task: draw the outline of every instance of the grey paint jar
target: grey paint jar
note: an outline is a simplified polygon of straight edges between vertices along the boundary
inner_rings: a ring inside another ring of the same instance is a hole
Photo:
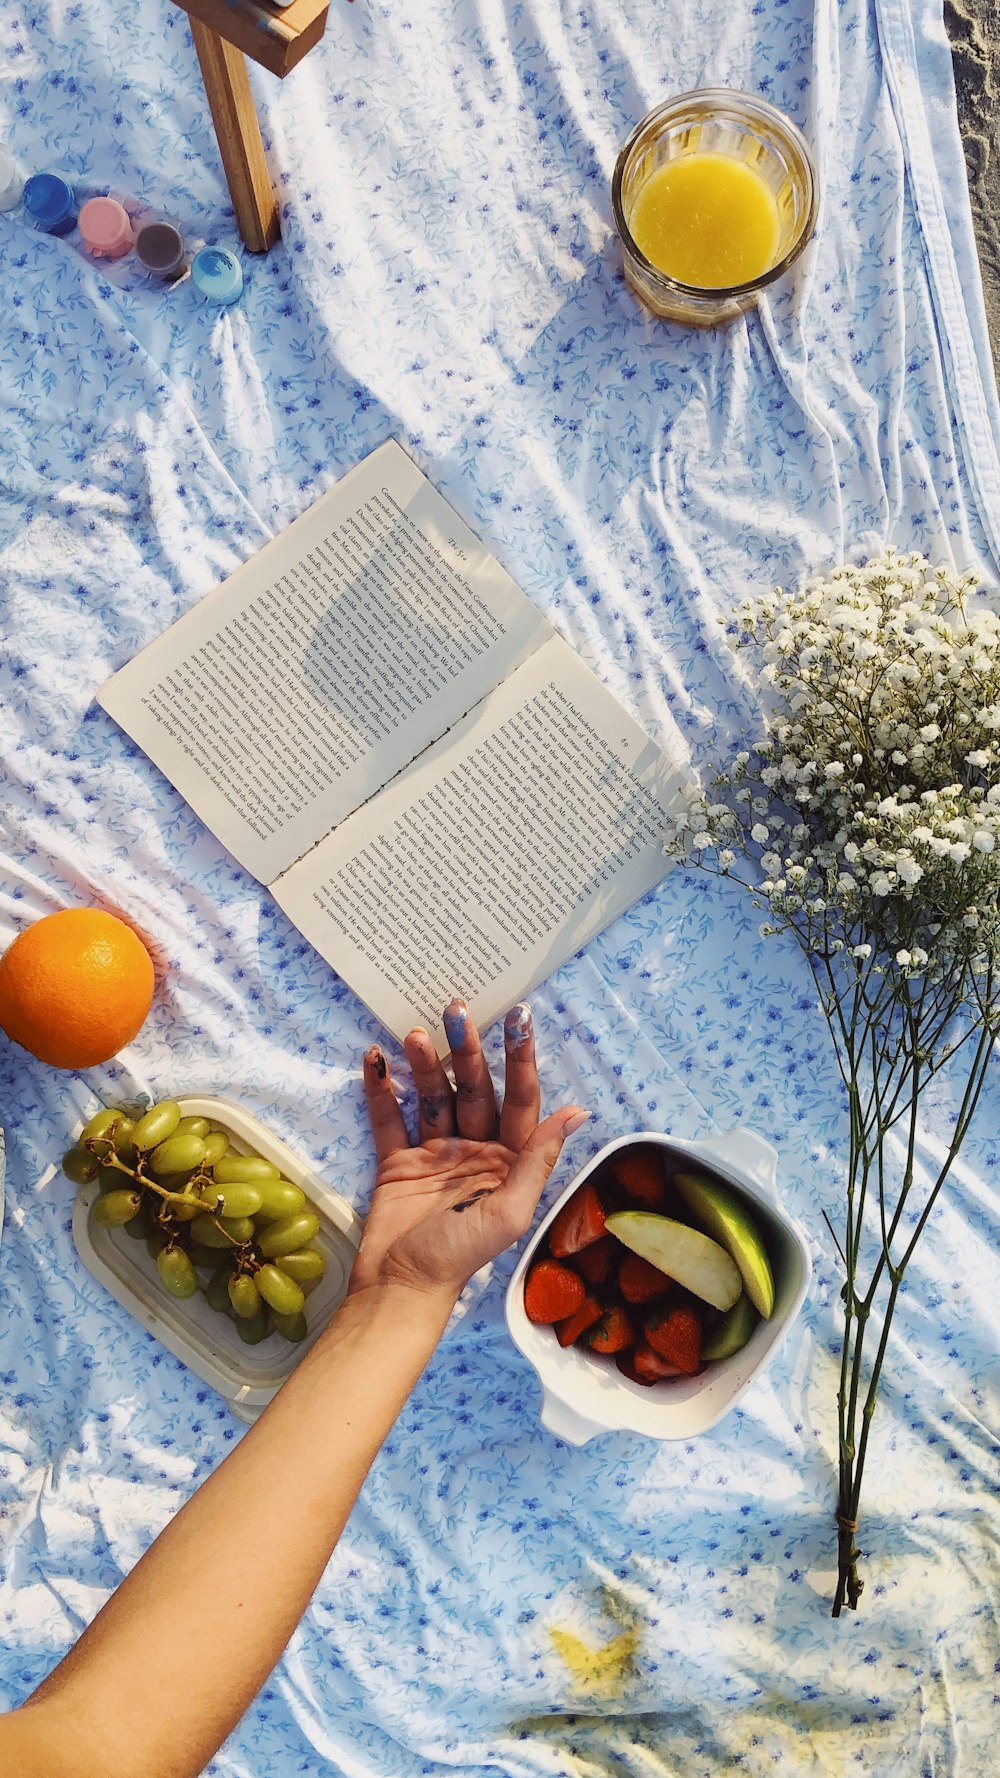
[[[164,278],[176,278],[184,269],[185,257],[183,240],[175,225],[161,221],[153,221],[142,226],[136,235],[134,249],[136,256],[147,271]]]

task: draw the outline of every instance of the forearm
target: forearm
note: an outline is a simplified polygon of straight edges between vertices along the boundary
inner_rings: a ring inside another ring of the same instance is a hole
[[[0,1768],[39,1778],[195,1778],[245,1710],[283,1650],[315,1589],[373,1458],[435,1347],[451,1306],[448,1298],[401,1287],[378,1287],[349,1298],[255,1426],[158,1538],[79,1642],[23,1709],[0,1722]]]

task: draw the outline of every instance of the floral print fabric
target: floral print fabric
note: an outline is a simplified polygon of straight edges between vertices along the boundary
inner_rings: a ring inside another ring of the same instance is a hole
[[[719,620],[739,598],[887,542],[997,575],[998,427],[945,38],[936,0],[706,0],[584,4],[333,1],[325,38],[285,83],[252,76],[283,216],[281,245],[244,263],[245,296],[225,311],[169,286],[0,214],[0,759],[0,938],[55,907],[82,901],[120,908],[150,936],[160,979],[151,1021],[119,1062],[77,1079],[7,1049],[0,1057],[0,1118],[8,1137],[7,1212],[0,1267],[0,1702],[19,1701],[69,1645],[166,1519],[242,1433],[226,1406],[114,1304],[75,1259],[59,1155],[97,1099],[211,1089],[246,1102],[363,1210],[372,1172],[357,1061],[379,1032],[369,1016],[93,701],[96,687],[374,446],[395,435],[650,733],[672,715],[708,774],[754,725],[758,691],[728,654]],[[838,1264],[821,1212],[838,1217],[846,1143],[834,1061],[798,954],[758,936],[759,915],[735,889],[682,868],[534,996],[546,1104],[577,1101],[594,1111],[550,1189],[613,1133],[646,1127],[692,1136],[746,1121],[778,1146],[780,1192],[812,1240],[815,1280],[800,1327],[733,1416],[691,1446],[612,1436],[569,1450],[539,1428],[537,1382],[505,1336],[501,1298],[512,1255],[472,1295],[382,1451],[315,1599],[272,1681],[209,1770],[219,1778],[386,1778],[828,1772],[980,1774],[993,1766],[996,1619],[998,1232],[994,1088],[896,1311],[866,1491],[867,1590],[858,1616],[831,1623]],[[787,110],[814,145],[822,191],[819,232],[792,279],[728,331],[692,333],[646,316],[621,281],[608,192],[616,150],[636,120],[663,96],[706,83],[748,88]],[[189,245],[238,245],[185,16],[179,9],[43,2],[0,18],[0,134],[25,169],[61,168],[82,197],[109,188],[178,223]],[[945,1082],[927,1096],[921,1163],[930,1165],[954,1113]]]

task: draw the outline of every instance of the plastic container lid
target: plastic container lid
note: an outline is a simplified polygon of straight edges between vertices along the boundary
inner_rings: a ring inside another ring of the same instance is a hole
[[[345,1293],[363,1224],[346,1200],[327,1186],[251,1113],[223,1098],[205,1095],[178,1099],[183,1116],[202,1116],[228,1131],[233,1149],[259,1154],[279,1167],[282,1177],[301,1187],[321,1223],[314,1243],[326,1257],[327,1272],[307,1297],[308,1336],[294,1345],[274,1333],[254,1347],[243,1344],[231,1319],[210,1309],[202,1292],[188,1300],[175,1300],[165,1292],[143,1241],[133,1239],[123,1228],[95,1225],[88,1212],[100,1189],[96,1180],[80,1187],[73,1207],[73,1240],[83,1264],[150,1334],[227,1399],[235,1414],[246,1422],[254,1421],[320,1333]]]
[[[15,209],[21,201],[24,184],[24,178],[18,163],[6,148],[0,145],[0,213]]]
[[[120,258],[130,251],[134,238],[130,219],[123,205],[111,196],[98,196],[88,200],[80,211],[78,220],[80,231],[87,249],[97,257]]]
[[[75,225],[77,214],[74,195],[69,183],[58,174],[44,172],[31,175],[24,184],[23,197],[25,208],[37,227],[52,234],[61,235],[69,232]]]
[[[179,230],[172,224],[162,221],[156,221],[142,225],[135,238],[136,256],[146,269],[161,276],[168,277],[179,272],[184,263],[184,244]]]
[[[194,284],[203,296],[220,305],[227,305],[237,300],[243,292],[244,281],[241,263],[234,254],[227,249],[216,247],[204,247],[197,253],[192,263],[191,271]]]

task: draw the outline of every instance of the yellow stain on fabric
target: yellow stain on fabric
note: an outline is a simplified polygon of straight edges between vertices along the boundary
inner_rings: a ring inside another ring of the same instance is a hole
[[[554,1647],[571,1674],[575,1685],[593,1697],[607,1700],[621,1695],[634,1669],[634,1659],[638,1643],[638,1631],[634,1628],[625,1631],[599,1647],[592,1647],[570,1631],[557,1627],[550,1627],[549,1634]]]

